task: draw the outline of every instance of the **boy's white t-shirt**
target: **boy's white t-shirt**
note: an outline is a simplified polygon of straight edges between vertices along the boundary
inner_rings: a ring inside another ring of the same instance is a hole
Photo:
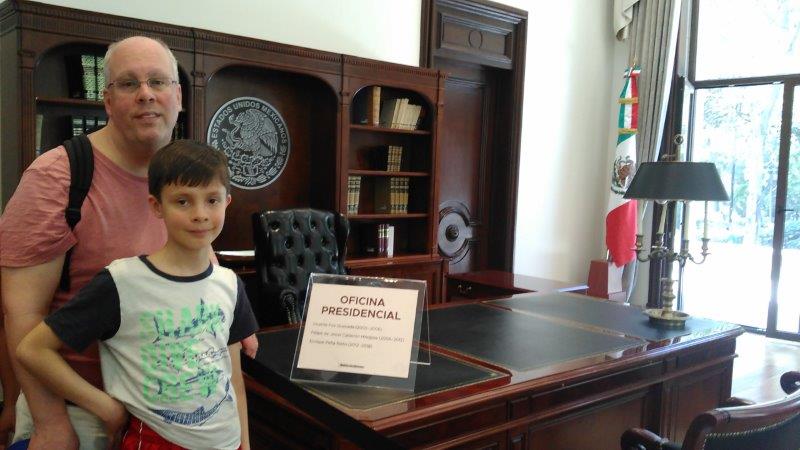
[[[144,256],[115,260],[62,308],[44,320],[62,341],[79,352],[95,340],[101,339],[100,354],[103,379],[106,392],[123,403],[130,412],[167,440],[186,448],[197,449],[237,449],[241,434],[235,394],[231,381],[231,362],[227,346],[240,341],[256,331],[257,325],[240,279],[230,270],[212,265],[203,273],[189,277],[172,276],[159,271]]]

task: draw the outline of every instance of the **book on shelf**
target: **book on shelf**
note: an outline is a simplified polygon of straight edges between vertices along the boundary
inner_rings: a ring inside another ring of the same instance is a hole
[[[386,224],[377,224],[377,254],[380,256],[384,256],[386,253],[386,241],[385,232]]]
[[[392,257],[394,253],[394,226],[387,223],[383,223],[377,225],[377,254],[380,256]]]
[[[83,134],[87,134],[95,131],[107,124],[107,119],[102,117],[94,116],[73,115],[69,117],[70,123],[71,136],[75,136]]]
[[[71,132],[71,136],[76,136],[84,134],[85,128],[84,116],[74,115],[70,116]]]
[[[380,109],[379,120],[379,125],[385,127],[390,127],[392,123],[392,119],[399,101],[396,97],[391,99],[387,99],[383,101]]]
[[[358,210],[360,194],[361,182],[361,176],[348,176],[347,214],[357,214]]]
[[[96,57],[93,55],[81,55],[82,74],[83,82],[83,98],[90,100],[97,100],[97,82],[95,64],[96,66]]]
[[[84,133],[87,133],[91,132],[96,131],[97,127],[97,118],[95,117],[88,116],[84,116]]]
[[[103,58],[98,56],[86,54],[65,55],[65,66],[67,74],[68,96],[71,98],[79,98],[91,100],[95,100],[102,99],[102,90],[105,84],[105,78],[103,74]]]
[[[97,100],[104,100],[103,91],[106,85],[105,75],[104,70],[104,61],[105,61],[103,57],[97,56],[95,59],[95,71],[97,95]]]
[[[384,232],[385,242],[385,255],[388,257],[393,257],[394,253],[394,236],[395,226],[387,224]]]
[[[380,123],[380,114],[381,92],[381,86],[372,86],[368,100],[367,116],[368,124],[375,126],[378,126]]]
[[[379,122],[380,126],[397,129],[414,130],[418,129],[424,114],[424,110],[421,105],[411,104],[409,98],[394,98],[384,100],[380,109]]]
[[[409,177],[380,177],[375,180],[374,191],[374,212],[377,214],[406,214],[408,210],[408,197]]]
[[[409,192],[409,181],[410,183],[409,177],[401,177],[400,196],[400,213],[404,214],[408,212]]]
[[[419,122],[422,111],[422,106],[413,104],[407,104],[403,110],[399,119],[398,128],[403,129],[410,130],[414,130],[418,129]]]
[[[409,100],[408,98],[401,98],[396,105],[392,119],[391,128],[400,129],[401,118],[405,111],[407,107]]]
[[[372,153],[372,159],[373,161],[371,165],[374,170],[378,170],[392,172],[400,171],[402,166],[402,160],[403,146],[390,145],[376,148]]]

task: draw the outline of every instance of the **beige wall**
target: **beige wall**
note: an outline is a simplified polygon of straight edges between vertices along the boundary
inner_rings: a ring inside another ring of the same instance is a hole
[[[590,260],[604,255],[603,234],[609,149],[613,148],[612,117],[624,62],[611,30],[611,2],[594,0],[504,0],[500,2],[528,11],[529,15],[520,181],[515,260],[515,272],[570,281],[585,281]],[[223,0],[139,0],[133,3],[110,0],[44,0],[49,3],[113,14],[212,30],[417,66],[419,57],[420,0],[295,0],[289,1]]]
[[[507,0],[503,2],[529,11],[525,90],[515,258],[515,272],[568,281],[586,282],[590,259],[605,257],[604,222],[609,178],[607,169],[616,134],[612,117],[616,112],[616,98],[620,89],[624,60],[618,60],[617,53],[622,54],[611,32],[611,1],[567,0],[556,2],[541,0]]]

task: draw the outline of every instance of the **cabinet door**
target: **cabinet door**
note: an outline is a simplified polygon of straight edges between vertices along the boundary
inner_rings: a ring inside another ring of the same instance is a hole
[[[428,304],[440,303],[442,301],[441,297],[442,263],[441,259],[425,262],[410,262],[407,264],[397,264],[382,266],[356,267],[350,269],[350,275],[357,275],[422,280],[427,282],[426,297]]]

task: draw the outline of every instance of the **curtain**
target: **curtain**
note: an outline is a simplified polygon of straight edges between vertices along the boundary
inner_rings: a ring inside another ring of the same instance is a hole
[[[618,40],[629,40],[629,65],[639,65],[641,72],[639,77],[638,124],[636,147],[636,158],[637,164],[656,161],[665,121],[677,46],[681,0],[614,0],[613,7],[614,33]],[[635,260],[630,264],[626,265],[622,277],[622,283],[629,301],[633,292],[638,264]],[[638,217],[645,215],[643,210]]]
[[[639,81],[639,126],[637,138],[637,160],[639,164],[656,160],[665,122],[676,52],[681,0],[640,0],[633,8],[632,19],[629,34],[630,41],[629,60],[639,65],[641,69]]]

